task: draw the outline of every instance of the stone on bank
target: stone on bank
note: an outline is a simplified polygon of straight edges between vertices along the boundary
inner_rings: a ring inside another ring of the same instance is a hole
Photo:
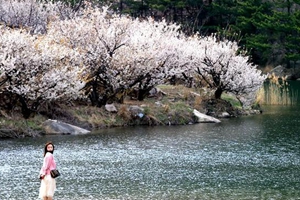
[[[198,118],[198,121],[196,122],[201,123],[218,123],[222,122],[220,120],[210,116],[206,115],[202,113],[201,113],[195,109],[193,111],[194,115]]]
[[[54,134],[61,135],[65,134],[72,135],[80,135],[90,133],[90,131],[73,125],[56,120],[47,119],[43,124],[43,127],[45,131],[46,134]]]

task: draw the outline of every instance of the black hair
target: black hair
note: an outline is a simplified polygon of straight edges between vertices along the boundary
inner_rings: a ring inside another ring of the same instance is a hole
[[[54,150],[54,146],[52,142],[48,142],[45,144],[44,151],[44,158],[46,154],[48,152],[49,152],[53,154]],[[53,151],[48,151],[47,149],[48,145],[52,145],[53,147]]]

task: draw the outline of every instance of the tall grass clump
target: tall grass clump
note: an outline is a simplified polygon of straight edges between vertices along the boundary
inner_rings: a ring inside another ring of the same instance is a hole
[[[286,77],[281,77],[274,75],[276,74],[271,74],[266,81],[263,86],[259,91],[257,97],[257,101],[259,104],[266,105],[294,105],[297,101],[297,94],[292,91]]]

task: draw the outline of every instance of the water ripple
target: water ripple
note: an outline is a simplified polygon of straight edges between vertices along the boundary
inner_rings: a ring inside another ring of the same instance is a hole
[[[225,121],[221,124],[203,124],[181,127],[138,127],[132,128],[103,130],[98,133],[82,136],[52,136],[36,139],[25,139],[0,141],[0,199],[37,199],[39,184],[38,173],[42,163],[42,152],[43,144],[51,139],[56,145],[55,158],[62,176],[57,179],[57,190],[54,198],[58,200],[122,199],[227,199],[300,199],[300,143],[299,136],[300,130],[294,127],[289,129],[285,128],[287,122],[279,120],[277,116],[266,115]],[[267,124],[273,124],[276,118],[277,128],[271,127]],[[285,130],[284,134],[277,130]]]

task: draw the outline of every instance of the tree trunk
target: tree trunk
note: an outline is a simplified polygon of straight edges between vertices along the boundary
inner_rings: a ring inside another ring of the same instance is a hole
[[[214,94],[216,99],[220,99],[223,92],[223,89],[219,88],[218,87]]]
[[[143,101],[149,93],[149,91],[153,88],[149,88],[145,89],[139,89],[138,91],[138,95],[137,99],[140,101]]]
[[[28,119],[29,118],[33,115],[34,111],[33,111],[29,108],[28,107],[28,106],[26,102],[25,98],[20,95],[19,98],[19,100],[21,104],[21,111],[24,118],[24,119]]]
[[[92,104],[92,106],[95,106],[99,104],[99,96],[97,90],[97,85],[93,80],[92,85],[92,90],[90,94],[89,95],[90,100]]]

